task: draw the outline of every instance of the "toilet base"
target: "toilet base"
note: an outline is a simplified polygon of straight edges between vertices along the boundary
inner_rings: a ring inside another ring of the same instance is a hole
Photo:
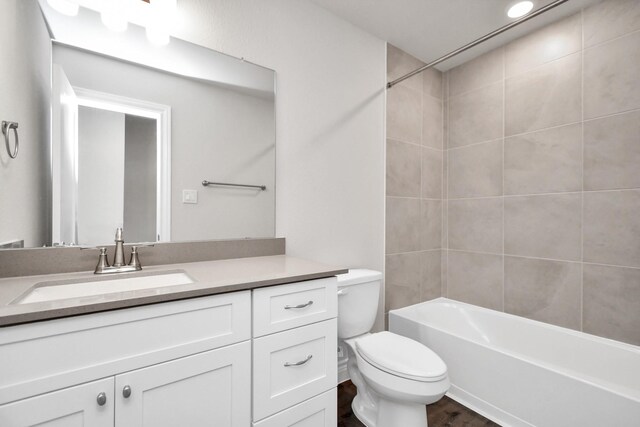
[[[351,405],[353,412],[360,422],[361,422],[367,427],[403,426],[404,427],[428,427],[426,406],[413,403],[401,403],[383,399],[378,399],[378,411],[374,411],[361,404],[358,394],[356,395]]]
[[[379,403],[379,408],[377,424],[379,427],[386,426],[421,427],[428,427],[426,407],[427,406],[409,402],[403,403],[380,398]]]
[[[368,408],[361,403],[358,395],[356,395],[353,400],[351,407],[354,414],[358,419],[361,422],[367,427],[378,427],[375,421],[376,412]]]

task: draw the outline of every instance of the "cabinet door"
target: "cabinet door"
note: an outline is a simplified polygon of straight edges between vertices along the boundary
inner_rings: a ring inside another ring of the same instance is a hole
[[[131,427],[173,427],[188,426],[245,427],[250,425],[251,375],[251,343],[248,341],[237,344],[156,365],[116,376],[115,394],[116,398],[116,425]]]
[[[114,427],[114,378],[108,378],[102,380],[64,389],[0,406],[0,426],[13,427],[37,426],[56,427]],[[104,401],[100,398],[101,406],[98,402],[98,396],[104,392]]]

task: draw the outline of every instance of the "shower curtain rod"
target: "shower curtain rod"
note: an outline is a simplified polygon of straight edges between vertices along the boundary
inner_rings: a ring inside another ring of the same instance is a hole
[[[465,45],[460,48],[445,55],[405,75],[387,83],[387,89],[391,88],[397,84],[442,62],[468,50],[514,27],[556,7],[570,0],[557,0],[517,20],[495,30]]]

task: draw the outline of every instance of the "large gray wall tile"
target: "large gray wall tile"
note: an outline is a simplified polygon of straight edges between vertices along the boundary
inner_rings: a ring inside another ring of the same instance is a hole
[[[424,250],[438,249],[441,247],[442,237],[442,200],[421,200],[421,224],[420,228],[421,240],[421,249]]]
[[[531,71],[507,79],[506,83],[505,104],[505,131],[508,136],[580,121],[582,109],[581,100],[581,53],[576,53],[536,68]]]
[[[448,248],[469,251],[502,253],[503,249],[503,198],[483,198],[479,199],[451,200],[448,203]]]
[[[522,195],[542,193],[582,191],[582,125],[575,124],[507,138],[505,139],[504,156],[505,168],[504,175],[505,194],[514,195]]]
[[[584,169],[584,190],[620,189],[625,188],[640,188],[640,110],[628,113],[607,117],[585,122],[584,126],[585,152]]]
[[[420,291],[420,301],[427,301],[442,296],[441,265],[442,250],[434,250],[432,251],[426,251],[422,252],[422,275]]]
[[[386,197],[386,253],[390,254],[395,253],[417,251],[420,249],[421,241],[420,224],[421,220],[421,201],[418,199],[408,199],[404,198]]]
[[[448,265],[447,294],[449,298],[496,310],[503,310],[503,255],[497,255],[452,251],[448,252]]]
[[[423,145],[438,149],[443,149],[443,104],[441,100],[427,95],[423,96],[423,118],[422,141]]]
[[[581,292],[582,270],[580,263],[542,260],[505,256],[505,311],[509,313],[548,323],[579,330],[581,326]]]
[[[547,195],[515,197],[505,197],[505,254],[576,261],[581,260],[581,216],[582,198],[581,194],[559,194],[555,195]]]
[[[438,199],[442,198],[443,157],[443,151],[428,148],[424,148],[422,152],[422,197],[427,198]]]
[[[456,67],[450,70],[449,91],[449,95],[453,96],[503,80],[504,66],[504,49],[501,47],[494,50]]]
[[[507,45],[505,51],[505,66],[507,78],[522,73],[544,64],[581,50],[582,38],[581,14],[579,13],[554,23],[514,41]]]
[[[449,150],[448,155],[448,198],[461,198],[495,196],[502,195],[503,167],[502,163],[503,157],[503,144],[502,139],[490,142]]]
[[[640,267],[640,190],[625,190],[621,191],[586,192],[584,196],[584,261],[589,262],[627,266]]]
[[[449,99],[448,124],[448,148],[459,147],[480,142],[501,138],[503,134],[503,83],[499,82]]]
[[[638,108],[640,108],[640,54],[640,31],[585,50],[584,65],[584,110],[585,118],[594,118]]]
[[[387,139],[386,166],[386,187],[387,195],[392,196],[420,197],[421,189],[421,158],[422,148],[416,145]]]
[[[401,85],[397,85],[387,91],[387,137],[396,140],[421,144],[422,136],[422,92]]]
[[[635,31],[640,29],[640,2],[637,0],[612,0],[598,3],[584,10],[584,37],[585,47],[589,47]]]
[[[427,96],[431,96],[442,100],[443,98],[444,81],[443,80],[443,73],[435,68],[432,68],[422,72],[423,82],[423,94]]]
[[[411,55],[390,44],[387,44],[387,77],[388,81],[392,81],[417,69],[426,64]],[[416,75],[398,84],[422,92],[423,88],[423,77],[420,75]]]
[[[422,277],[422,255],[419,251],[410,253],[391,255],[386,255],[385,262],[385,312],[420,302],[420,293]]]
[[[583,313],[583,330],[588,333],[626,342],[636,345],[640,345],[640,269],[614,267],[585,264],[584,268]]]

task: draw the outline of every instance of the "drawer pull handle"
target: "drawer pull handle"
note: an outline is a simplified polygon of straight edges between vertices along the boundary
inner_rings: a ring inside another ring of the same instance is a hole
[[[305,364],[311,360],[313,356],[310,354],[303,360],[298,362],[292,363],[288,362],[284,363],[284,367],[289,367],[300,366]]]
[[[132,393],[131,387],[128,385],[127,385],[123,387],[123,391],[122,391],[124,399],[125,398],[129,398],[131,395],[131,391]]]
[[[289,305],[287,305],[283,308],[286,309],[300,309],[308,307],[312,305],[314,303],[311,300],[306,303],[293,306]]]

